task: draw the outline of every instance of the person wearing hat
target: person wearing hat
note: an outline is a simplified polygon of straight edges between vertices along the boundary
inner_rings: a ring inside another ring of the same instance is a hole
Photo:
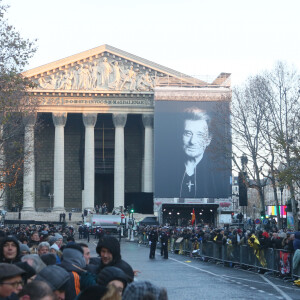
[[[98,269],[96,273],[98,273],[103,269],[106,267],[110,266],[114,266],[119,268],[125,272],[129,278],[130,283],[134,278],[134,272],[132,268],[128,263],[121,259],[120,247],[120,243],[119,242],[115,237],[106,235],[101,238],[98,243],[96,248],[96,252],[100,255],[100,264]]]
[[[50,287],[54,293],[57,299],[58,300],[64,300],[65,298],[65,292],[67,288],[68,283],[70,279],[68,272],[64,269],[56,265],[50,265],[45,268],[36,276],[35,280],[39,281],[43,281],[47,283]]]
[[[60,264],[61,262],[61,253],[59,248],[57,244],[55,242],[50,248],[50,253],[54,254],[56,258],[56,264]]]
[[[20,292],[18,300],[56,300],[55,296],[47,283],[40,281],[34,281],[24,286],[23,290]]]
[[[102,286],[108,287],[108,286],[113,284],[121,296],[126,287],[128,283],[129,278],[128,277],[122,270],[116,267],[111,266],[103,269],[99,274],[97,278],[97,283]]]
[[[122,300],[137,300],[144,299],[163,300],[168,300],[167,292],[165,288],[162,288],[155,285],[148,281],[135,281],[128,285],[123,295]]]
[[[7,237],[3,239],[0,245],[0,262],[15,263],[20,261],[20,249],[19,244],[16,238],[12,236],[7,236]]]
[[[22,276],[25,272],[24,270],[13,264],[4,263],[0,263],[0,300],[9,299],[8,297],[12,296],[13,294],[17,294],[21,291],[23,287],[23,283]],[[17,297],[14,298],[17,299]]]
[[[21,256],[25,255],[30,254],[30,248],[25,244],[21,244],[19,245],[20,249],[20,254]]]

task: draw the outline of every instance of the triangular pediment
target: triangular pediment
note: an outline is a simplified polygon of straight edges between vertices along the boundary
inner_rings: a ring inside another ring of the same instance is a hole
[[[33,91],[72,91],[76,92],[109,91],[140,92],[151,92],[157,86],[196,86],[194,87],[208,86],[209,84],[200,80],[134,55],[108,45],[104,45],[45,65],[21,73],[26,77],[30,78],[37,84]]]

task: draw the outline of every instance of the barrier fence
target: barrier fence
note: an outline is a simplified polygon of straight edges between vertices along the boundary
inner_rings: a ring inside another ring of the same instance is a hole
[[[194,241],[180,237],[171,237],[169,240],[169,251],[177,254],[184,255],[207,261],[211,261],[238,268],[239,267],[244,267],[248,269],[259,270],[263,270],[267,272],[275,273],[287,279],[292,278],[300,278],[300,263],[293,269],[293,257],[294,253],[281,249],[265,248],[267,249],[255,249],[247,245],[218,244],[211,241],[204,242]],[[147,234],[139,234],[138,242],[142,244],[148,244]],[[156,247],[160,248],[160,242]]]

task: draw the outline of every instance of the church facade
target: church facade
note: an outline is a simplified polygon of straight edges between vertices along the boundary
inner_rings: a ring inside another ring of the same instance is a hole
[[[33,97],[38,99],[39,104],[37,114],[25,120],[24,148],[30,153],[23,162],[27,169],[23,177],[23,211],[33,211],[46,208],[57,211],[74,208],[80,211],[84,209],[92,209],[105,203],[111,211],[114,207],[124,207],[126,195],[145,193],[153,196],[154,188],[154,154],[153,135],[154,109],[156,96],[161,101],[164,97],[167,101],[174,97],[182,95],[188,100],[195,97],[204,101],[219,100],[223,95],[230,92],[230,74],[222,74],[211,84],[183,74],[108,45],[104,45],[22,73],[36,83],[36,87],[27,93],[28,101]],[[34,126],[38,119],[42,126],[37,133]]]

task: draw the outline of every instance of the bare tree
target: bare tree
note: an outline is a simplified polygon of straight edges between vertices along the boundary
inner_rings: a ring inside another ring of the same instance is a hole
[[[26,90],[34,86],[28,79],[23,77],[20,73],[26,65],[36,50],[33,42],[22,38],[15,28],[8,23],[4,16],[8,7],[2,4],[2,0],[0,0],[0,95],[0,199],[6,189],[15,186],[19,177],[23,170],[23,165],[24,153],[23,149],[24,137],[24,132],[22,119],[24,115],[35,113],[37,107],[37,103],[34,99],[30,101],[26,101]],[[0,207],[4,204],[0,202]]]
[[[263,191],[265,183],[263,179],[263,171],[265,167],[265,161],[262,159],[265,155],[265,147],[262,133],[263,125],[263,116],[265,115],[266,107],[262,97],[261,98],[260,84],[261,78],[258,76],[249,78],[243,86],[233,90],[233,97],[231,113],[232,117],[231,123],[232,133],[232,156],[235,169],[240,172],[244,171],[241,165],[240,157],[246,156],[248,161],[246,168],[247,175],[244,179],[248,187],[256,189],[259,196],[261,213],[264,214],[264,193]]]
[[[297,182],[299,182],[299,141],[299,120],[300,106],[299,102],[300,92],[300,78],[298,72],[294,69],[288,66],[282,62],[278,62],[274,69],[269,72],[265,72],[264,77],[268,88],[265,91],[264,97],[268,107],[266,118],[268,118],[270,126],[269,130],[270,136],[273,140],[274,149],[278,158],[277,167],[280,163],[283,167],[280,173],[278,171],[278,178],[281,182],[286,184],[290,190],[292,210],[295,224],[295,229],[298,230],[298,217],[296,208],[295,189]]]

